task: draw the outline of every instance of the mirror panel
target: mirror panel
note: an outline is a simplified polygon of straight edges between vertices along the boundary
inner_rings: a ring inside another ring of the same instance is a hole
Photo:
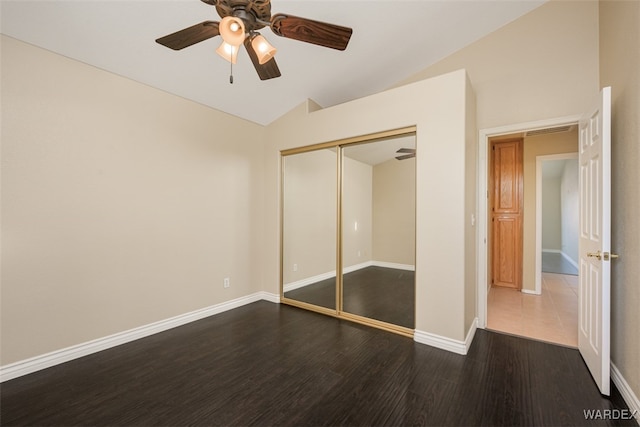
[[[342,290],[342,311],[411,329],[415,327],[415,159],[416,150],[415,134],[411,134],[372,142],[349,145],[342,148]]]
[[[287,155],[282,157],[282,291],[285,298],[330,309],[336,310],[336,251],[337,227],[336,223],[337,201],[337,160],[336,149],[332,148]]]

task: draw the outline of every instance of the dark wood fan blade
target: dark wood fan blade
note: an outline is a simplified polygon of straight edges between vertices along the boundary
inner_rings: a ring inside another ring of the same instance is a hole
[[[219,35],[219,23],[215,21],[206,21],[157,39],[156,42],[174,50],[180,50],[197,43]]]
[[[244,45],[259,76],[260,80],[266,80],[279,77],[281,76],[281,74],[274,57],[272,58],[264,64],[260,64],[256,53],[255,52],[251,43],[251,37],[245,37]]]
[[[397,149],[396,153],[410,153],[415,154],[416,150],[411,148],[402,148],[398,150]]]
[[[326,23],[284,14],[277,14],[272,17],[271,24],[271,28],[274,33],[280,36],[310,43],[339,50],[345,50],[352,34],[351,28]]]
[[[397,156],[396,159],[399,160],[403,160],[415,157],[415,154],[408,154],[401,156]]]

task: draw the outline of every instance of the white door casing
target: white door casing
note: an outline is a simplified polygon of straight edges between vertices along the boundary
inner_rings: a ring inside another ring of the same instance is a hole
[[[581,354],[594,379],[603,395],[610,395],[610,242],[611,218],[610,214],[611,158],[611,87],[602,89],[599,101],[581,119],[579,125],[579,180],[580,196],[579,289],[578,346]]]
[[[487,234],[489,229],[488,200],[489,154],[490,138],[505,135],[569,125],[577,125],[581,117],[580,115],[568,116],[514,124],[492,128],[480,129],[479,134],[478,171],[477,225],[478,252],[477,257],[477,307],[478,327],[484,329],[487,324],[487,304],[488,286],[490,282],[488,278],[488,271]]]

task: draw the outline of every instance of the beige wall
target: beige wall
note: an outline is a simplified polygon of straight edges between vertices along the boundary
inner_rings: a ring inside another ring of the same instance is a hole
[[[419,155],[416,160],[416,214],[418,219],[416,227],[416,329],[456,340],[464,339],[466,332],[465,280],[475,274],[475,245],[467,251],[467,208],[473,209],[465,196],[468,192],[475,194],[475,168],[466,176],[467,149],[475,154],[476,145],[467,146],[465,129],[468,123],[475,123],[475,115],[468,117],[467,105],[470,88],[464,70],[381,93],[326,109],[316,110],[305,103],[267,127],[264,225],[267,231],[265,250],[265,290],[271,292],[278,290],[278,230],[272,230],[273,224],[278,224],[278,152],[283,149],[335,140],[413,125],[417,126],[416,144]],[[445,175],[447,179],[446,190],[441,184]],[[472,242],[476,234],[472,228]],[[445,212],[440,206],[449,207]]]
[[[523,233],[523,289],[535,292],[535,269],[536,247],[536,227],[541,225],[536,224],[536,156],[577,152],[578,146],[577,125],[572,131],[568,132],[534,136],[524,138],[524,210]]]
[[[542,184],[541,216],[542,224],[540,224],[542,241],[542,250],[560,251],[562,247],[562,231],[560,189],[560,177],[543,177],[541,184]]]
[[[636,398],[640,398],[640,288],[639,284],[640,272],[640,173],[640,56],[640,1],[610,1],[600,1],[600,86],[612,86],[612,251],[619,254],[620,258],[612,263],[612,280],[611,285],[612,305],[611,309],[612,345],[611,358],[635,394]]]
[[[373,219],[373,169],[371,165],[343,156],[343,180],[342,189],[343,193],[342,206],[343,217],[342,222],[342,263],[344,269],[355,265],[364,263],[372,260],[373,248],[373,230],[374,226]],[[356,231],[355,226],[356,221],[358,226]]]
[[[383,262],[415,266],[415,159],[400,162],[394,159],[374,166],[349,158],[347,146],[343,160],[342,241],[343,267],[347,268],[375,260]],[[283,277],[285,285],[312,277],[335,272],[336,260],[336,231],[337,165],[336,150],[325,149],[285,156],[284,189]]]
[[[394,159],[375,165],[373,171],[373,260],[380,262],[394,263],[415,266],[415,158],[399,161]]]
[[[417,269],[417,328],[460,341],[467,333],[465,279],[474,274],[474,258],[465,248],[466,198],[459,195],[473,192],[466,169],[465,125],[476,118],[468,115],[469,85],[464,70],[324,110],[308,102],[266,129],[3,36],[2,55],[3,120],[2,217],[3,244],[2,295],[2,365],[137,327],[258,291],[278,292],[278,189],[280,149],[412,125],[418,125],[418,145],[424,156],[417,168],[417,213],[426,219],[417,226]],[[447,191],[443,191],[436,176],[449,176]],[[449,206],[446,215],[432,207],[440,203]],[[222,278],[231,277],[231,289],[222,289]],[[269,144],[264,152],[261,144],[265,137]],[[449,267],[443,259],[457,260]]]
[[[475,92],[471,89],[466,91],[464,149],[465,157],[464,174],[465,190],[463,194],[464,200],[464,215],[463,222],[465,238],[464,245],[464,263],[465,267],[464,280],[464,297],[465,311],[464,330],[468,332],[478,316],[477,307],[477,270],[478,249],[479,245],[477,221],[478,213],[478,196],[477,192],[478,184],[478,159],[479,155],[478,144],[478,129],[476,125],[477,115],[477,101]]]
[[[562,235],[561,244],[562,252],[579,265],[579,178],[578,163],[577,159],[566,160],[564,170],[561,179],[561,191]]]
[[[581,115],[591,104],[599,91],[598,70],[598,3],[594,1],[569,1],[551,0],[538,8],[422,71],[399,83],[396,87],[460,68],[466,69],[472,84],[477,101],[477,124],[479,129],[487,129],[554,118]],[[531,188],[532,192],[525,194],[524,253],[524,289],[534,289],[535,221],[535,180],[532,185],[526,182],[535,178],[535,158],[525,173],[525,193]],[[548,154],[565,151],[553,149]]]
[[[284,226],[283,237],[283,280],[285,284],[327,273],[335,272],[336,258],[336,212],[337,164],[335,151],[326,149],[292,155],[284,157],[284,209],[283,222]]]
[[[283,249],[283,280],[285,285],[298,281],[329,274],[335,275],[336,266],[337,208],[337,157],[335,149],[325,149],[285,156],[284,188]],[[346,157],[343,160],[343,199],[342,204],[343,216],[343,267],[349,267],[372,260],[372,166]],[[354,230],[356,221],[359,229]]]
[[[571,1],[551,0],[533,11],[409,78],[399,84],[417,81],[461,68],[466,69],[477,97],[477,125],[481,129],[579,114],[591,103],[598,90],[598,3],[594,1]]]
[[[256,125],[15,40],[2,35],[2,101],[2,244],[1,361],[2,365],[113,334],[260,291],[261,283],[263,180],[263,128]],[[223,289],[223,277],[231,278],[231,288]]]

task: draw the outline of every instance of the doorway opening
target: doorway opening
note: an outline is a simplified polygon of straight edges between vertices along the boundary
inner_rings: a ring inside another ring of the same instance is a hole
[[[576,158],[578,141],[577,124],[580,117],[572,117],[484,130],[480,132],[479,176],[479,193],[488,196],[479,198],[479,241],[486,244],[480,246],[478,262],[478,302],[479,326],[536,339],[571,346],[577,346],[577,277],[542,271],[542,245],[541,241],[542,222],[538,211],[541,186],[539,182],[537,158],[544,155],[554,156],[559,155]],[[524,197],[522,279],[522,290],[491,286],[493,275],[492,269],[495,265],[492,254],[492,238],[494,238],[492,223],[491,176],[492,141],[510,138],[524,138]],[[577,226],[577,217],[572,223]]]
[[[536,224],[541,224],[536,229],[536,269],[535,294],[540,294],[542,282],[542,273],[550,273],[577,276],[579,259],[578,247],[579,243],[579,188],[578,153],[567,153],[536,156]]]

